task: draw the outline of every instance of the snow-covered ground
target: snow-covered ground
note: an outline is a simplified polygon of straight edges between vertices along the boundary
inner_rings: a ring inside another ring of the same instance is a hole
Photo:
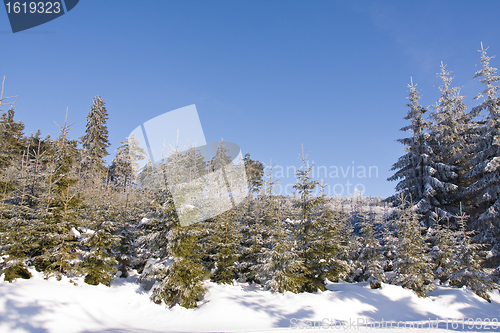
[[[54,279],[44,280],[39,273],[32,271],[34,277],[29,280],[18,279],[12,283],[5,282],[0,275],[0,332],[65,332],[238,332],[355,332],[371,330],[378,332],[399,332],[412,330],[430,332],[463,331],[500,332],[500,324],[483,328],[479,328],[479,321],[471,330],[463,319],[500,320],[500,295],[496,290],[490,304],[467,290],[439,286],[426,298],[419,298],[411,291],[393,285],[384,285],[380,290],[371,290],[367,284],[330,283],[327,291],[313,294],[274,294],[255,286],[245,284],[227,285],[207,284],[209,292],[200,308],[188,310],[177,306],[171,309],[150,302],[148,292],[135,283],[137,273],[126,279],[115,278],[110,287],[86,285],[81,279],[75,280],[79,286],[75,286],[66,278],[59,282]],[[435,328],[436,320],[440,320],[439,329]]]

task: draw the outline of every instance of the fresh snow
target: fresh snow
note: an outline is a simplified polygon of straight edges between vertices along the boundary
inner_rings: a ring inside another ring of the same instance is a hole
[[[81,278],[73,279],[79,286],[74,286],[66,276],[60,282],[53,278],[44,281],[42,274],[32,270],[33,278],[28,280],[17,279],[12,283],[5,282],[0,275],[0,333],[33,332],[45,333],[52,332],[201,332],[356,332],[370,330],[378,332],[402,332],[403,328],[368,328],[354,325],[358,322],[392,322],[396,325],[416,325],[420,320],[425,326],[414,330],[429,332],[468,331],[499,332],[500,328],[486,330],[480,329],[462,329],[462,318],[500,319],[500,296],[497,290],[492,294],[492,303],[488,303],[468,290],[439,286],[425,298],[418,298],[412,291],[396,286],[384,284],[382,288],[377,290],[370,289],[367,283],[327,283],[328,290],[324,292],[295,294],[288,292],[284,294],[274,294],[258,286],[239,283],[232,285],[223,285],[207,282],[208,292],[198,309],[186,309],[179,306],[169,309],[151,302],[147,291],[135,282],[138,276],[135,272],[125,279],[115,278],[110,287],[86,285]],[[306,329],[306,320],[338,324],[327,329],[318,327]],[[429,328],[429,318],[435,326],[437,318],[441,323],[438,330]],[[451,326],[452,320],[448,321],[448,331],[446,327],[446,318],[454,318],[456,329]],[[300,324],[305,329],[297,329]]]

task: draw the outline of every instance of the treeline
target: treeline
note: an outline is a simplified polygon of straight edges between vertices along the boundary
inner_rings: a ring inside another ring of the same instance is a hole
[[[326,184],[313,180],[307,154],[302,151],[302,167],[296,170],[295,194],[291,196],[276,195],[277,183],[272,165],[265,176],[263,164],[247,155],[243,160],[249,190],[244,200],[201,222],[184,226],[179,221],[180,209],[189,209],[188,214],[201,214],[194,190],[184,187],[185,180],[210,175],[230,162],[222,141],[213,159],[206,161],[194,147],[184,152],[176,148],[169,155],[170,166],[164,163],[148,164],[141,169],[136,162],[146,155],[131,137],[122,143],[109,167],[103,162],[108,153],[107,111],[101,97],[95,98],[87,119],[86,133],[78,140],[69,139],[70,125],[64,123],[57,138],[41,137],[40,132],[26,137],[23,123],[15,120],[13,107],[1,114],[0,123],[0,268],[5,280],[31,277],[28,268],[32,267],[49,277],[84,277],[85,283],[109,285],[114,276],[126,277],[134,269],[140,273],[139,281],[150,290],[152,302],[195,308],[205,293],[204,281],[229,284],[238,281],[256,283],[275,292],[312,292],[325,289],[327,281],[367,282],[373,289],[389,283],[412,289],[422,297],[437,284],[467,287],[488,301],[490,291],[498,287],[500,273],[492,264],[498,239],[495,229],[487,229],[483,222],[499,223],[490,203],[499,198],[495,182],[495,155],[497,140],[493,132],[500,102],[491,83],[497,81],[482,49],[482,68],[476,76],[486,77],[485,101],[468,113],[456,88],[451,88],[449,74],[442,65],[442,95],[431,113],[431,121],[425,121],[422,116],[426,110],[419,105],[416,88],[411,84],[408,119],[412,137],[400,141],[407,146],[407,153],[394,165],[397,194],[387,200],[395,205],[381,213],[376,199],[371,205],[356,197],[349,203],[324,195],[312,195],[318,187],[324,191]],[[185,195],[182,207],[173,198],[180,193]],[[474,120],[484,108],[489,112],[483,120]],[[492,231],[492,242],[485,241]]]

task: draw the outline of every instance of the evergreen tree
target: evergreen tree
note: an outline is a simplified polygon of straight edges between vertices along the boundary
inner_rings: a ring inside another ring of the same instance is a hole
[[[489,293],[494,289],[498,289],[499,285],[492,281],[487,272],[480,264],[484,255],[481,250],[484,246],[471,242],[470,235],[473,233],[466,230],[466,221],[468,217],[463,211],[457,217],[460,229],[459,234],[452,258],[452,263],[454,271],[449,277],[451,285],[459,287],[467,286],[475,293],[479,296],[490,302],[490,297]]]
[[[318,206],[319,215],[313,224],[313,231],[314,239],[312,240],[310,252],[312,268],[317,281],[324,283],[326,278],[330,281],[337,281],[340,279],[345,279],[350,269],[348,263],[344,260],[343,255],[349,243],[349,239],[344,239],[343,228],[346,224],[347,217],[346,215],[332,209],[330,201],[324,194]],[[318,283],[320,289],[324,290],[324,285]]]
[[[137,180],[139,168],[137,161],[145,159],[146,155],[143,149],[139,145],[133,134],[125,141],[121,141],[121,145],[116,151],[116,155],[112,162],[110,169],[109,176],[110,180],[116,185],[120,186],[125,190],[130,185]]]
[[[4,172],[9,165],[11,165],[12,161],[20,158],[26,146],[24,145],[26,144],[23,133],[24,129],[24,124],[20,121],[16,122],[14,119],[15,113],[14,109],[10,108],[6,113],[2,112],[0,119],[0,174]]]
[[[302,155],[299,157],[302,162],[302,167],[296,171],[297,182],[293,185],[299,196],[295,206],[299,209],[300,229],[297,234],[297,238],[301,252],[301,258],[303,262],[303,273],[306,281],[303,287],[303,291],[316,291],[319,289],[324,290],[324,282],[318,274],[314,257],[315,252],[314,243],[317,238],[314,232],[317,227],[318,213],[316,209],[322,198],[315,197],[311,194],[319,183],[311,178],[311,171],[313,167],[306,164],[309,154],[305,155],[302,147]]]
[[[463,176],[466,170],[465,166],[467,156],[464,152],[467,138],[473,128],[472,118],[475,114],[466,112],[466,107],[463,103],[464,97],[460,95],[460,90],[456,87],[450,87],[452,80],[450,76],[451,72],[446,70],[446,66],[441,63],[441,70],[438,76],[443,80],[439,88],[441,95],[430,114],[433,121],[430,127],[430,144],[432,148],[432,153],[430,157],[433,163],[433,188],[435,192],[432,207],[435,213],[431,218],[449,221],[458,213],[459,195],[465,186]]]
[[[453,260],[454,253],[459,240],[457,236],[457,232],[451,229],[449,221],[448,219],[445,223],[438,221],[428,232],[429,239],[432,247],[430,254],[432,259],[433,265],[434,278],[439,280],[442,284],[449,280],[450,275],[455,271],[455,267]]]
[[[40,235],[40,256],[35,259],[35,266],[44,271],[46,276],[54,275],[60,280],[63,274],[78,273],[80,268],[73,263],[78,258],[77,249],[79,242],[79,232],[75,229],[78,227],[77,210],[82,206],[82,199],[77,189],[77,142],[68,138],[70,128],[67,124],[67,114],[59,136],[53,144],[51,154],[52,160],[47,162],[48,172],[47,176],[48,180],[43,219],[39,229]]]
[[[372,289],[380,288],[382,282],[385,282],[385,275],[382,262],[383,256],[382,251],[382,247],[378,239],[377,234],[375,220],[372,211],[371,214],[363,214],[363,218],[360,231],[361,233],[361,245],[357,259],[361,270],[359,278],[360,281],[367,281]]]
[[[254,255],[254,264],[252,271],[257,281],[272,291],[282,293],[289,291],[296,293],[300,292],[305,281],[303,274],[303,265],[294,235],[294,221],[285,218],[290,209],[285,208],[286,199],[276,194],[276,189],[278,185],[278,181],[274,179],[274,169],[277,166],[271,163],[267,169],[266,178],[263,182],[265,192],[258,198],[257,203],[259,205],[255,233],[252,247],[254,252],[259,252]]]
[[[107,149],[110,144],[108,140],[108,131],[106,123],[108,118],[108,114],[106,109],[105,104],[100,96],[94,97],[93,104],[87,118],[87,122],[85,135],[80,139],[83,147],[84,153],[82,164],[83,164],[83,171],[90,179],[94,181],[106,174],[106,169],[104,165],[104,159],[108,154]]]
[[[117,271],[117,262],[112,252],[117,249],[119,243],[119,239],[116,235],[116,228],[112,220],[106,218],[107,213],[103,211],[99,211],[97,217],[94,217],[95,220],[90,224],[93,228],[87,231],[82,242],[85,247],[83,269],[85,276],[84,282],[91,285],[96,285],[101,284],[109,286],[112,279]]]
[[[238,213],[228,181],[228,176],[226,166],[232,162],[227,155],[227,151],[222,140],[212,161],[212,167],[215,172],[220,170],[219,179],[216,183],[221,191],[221,199],[218,204],[221,214],[211,220],[207,225],[210,229],[211,235],[209,243],[210,252],[212,253],[213,267],[211,274],[211,278],[214,282],[230,284],[238,277],[237,261],[240,255],[238,251],[240,244],[241,236],[239,228]],[[229,195],[229,200],[223,198]]]
[[[247,152],[244,159],[244,163],[246,172],[247,180],[248,180],[250,193],[254,193],[255,194],[259,193],[263,183],[264,167],[262,163],[258,161],[252,160],[249,153]]]
[[[497,95],[498,86],[493,85],[499,81],[500,77],[495,75],[497,69],[489,66],[492,57],[488,56],[481,43],[481,63],[482,67],[473,78],[480,78],[480,82],[485,85],[485,90],[474,98],[479,99],[484,96],[483,102],[472,109],[477,114],[484,110],[487,114],[485,122],[480,130],[479,136],[474,139],[470,147],[470,151],[474,156],[471,161],[472,168],[465,176],[470,179],[472,183],[466,190],[466,196],[473,199],[469,210],[477,217],[472,223],[472,228],[480,233],[473,240],[483,244],[490,244],[496,255],[500,255],[500,243],[498,239],[500,235],[500,179],[498,175],[500,164],[500,99]]]
[[[195,308],[206,292],[206,288],[203,286],[204,280],[208,277],[208,273],[202,263],[202,244],[199,243],[200,230],[198,225],[192,225],[184,227],[177,225],[171,231],[168,236],[169,240],[169,248],[171,264],[167,270],[165,275],[153,288],[151,299],[156,303],[163,301],[167,306],[171,307],[177,304],[186,308]]]
[[[405,197],[416,203],[415,206],[416,212],[422,216],[423,222],[427,225],[431,225],[433,221],[437,218],[435,207],[439,207],[440,203],[435,198],[438,189],[446,186],[434,176],[442,167],[431,160],[432,150],[429,144],[430,137],[426,130],[431,124],[423,119],[423,114],[428,111],[418,104],[420,97],[413,82],[409,86],[409,98],[410,103],[406,105],[410,108],[405,119],[411,121],[411,124],[402,128],[401,131],[410,131],[412,137],[397,140],[406,146],[405,150],[407,153],[401,157],[392,167],[391,170],[397,170],[395,174],[387,179],[391,181],[400,180],[396,187],[396,194],[388,198],[387,200],[397,205],[405,205],[400,200],[401,197]]]
[[[393,246],[395,259],[393,263],[393,271],[395,274],[390,280],[391,283],[413,290],[420,296],[425,296],[425,293],[433,289],[433,279],[431,259],[426,248],[428,247],[422,234],[423,229],[420,225],[418,218],[411,203],[406,203],[406,206],[398,206],[398,217],[392,221],[393,229],[395,233],[393,240],[397,244],[390,244]],[[400,201],[405,202],[404,197]]]

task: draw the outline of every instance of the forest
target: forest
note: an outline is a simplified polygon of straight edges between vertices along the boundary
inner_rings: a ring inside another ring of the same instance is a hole
[[[14,99],[0,95],[0,268],[5,281],[31,278],[30,269],[35,269],[48,277],[84,277],[85,283],[109,285],[114,278],[127,277],[133,269],[140,274],[139,281],[150,293],[153,303],[195,308],[206,293],[205,280],[226,285],[238,281],[258,284],[276,293],[292,292],[297,293],[325,290],[326,281],[368,282],[371,288],[380,288],[384,283],[403,286],[423,297],[438,284],[468,288],[487,301],[491,291],[500,287],[500,99],[497,95],[499,77],[490,65],[491,56],[482,47],[479,70],[474,75],[485,87],[475,98],[478,103],[469,110],[459,88],[453,86],[451,72],[441,63],[439,98],[433,106],[425,107],[419,104],[420,95],[413,81],[409,86],[405,131],[406,137],[398,140],[406,151],[393,166],[394,175],[387,180],[396,182],[394,195],[386,199],[357,196],[350,198],[329,197],[324,193],[325,183],[312,178],[307,154],[303,148],[300,157],[302,165],[295,173],[294,195],[277,195],[278,183],[271,167],[267,168],[248,154],[242,159],[249,187],[245,199],[216,216],[187,226],[180,223],[169,180],[207,177],[230,163],[222,140],[216,155],[207,162],[194,147],[184,150],[176,148],[169,152],[169,163],[148,164],[140,169],[136,161],[145,155],[133,137],[127,138],[116,151],[109,166],[105,161],[109,147],[106,105],[100,96],[95,97],[87,118],[86,132],[78,139],[71,139],[71,124],[61,124],[58,137],[42,137],[40,131],[26,136],[23,122],[16,120]],[[175,164],[173,172],[166,169]]]

